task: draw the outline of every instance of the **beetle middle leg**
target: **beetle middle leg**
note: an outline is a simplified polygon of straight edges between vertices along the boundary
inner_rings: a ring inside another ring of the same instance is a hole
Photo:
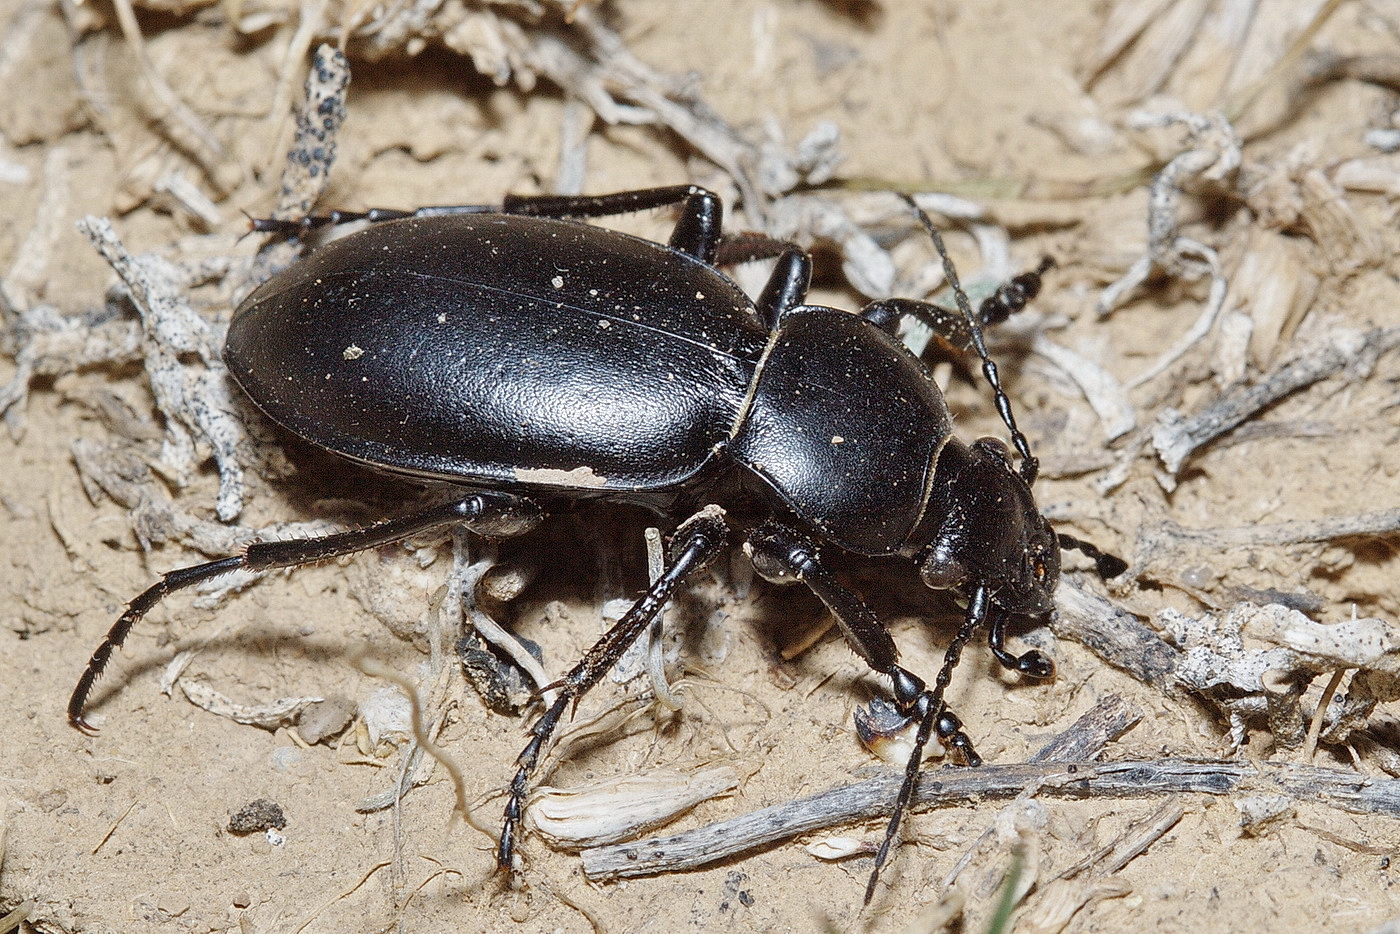
[[[667,245],[711,265],[730,265],[764,259],[778,260],[756,305],[771,328],[784,313],[804,302],[812,276],[810,254],[796,245],[759,234],[722,235],[722,205],[717,195],[706,189],[689,184],[592,196],[506,196],[502,206],[502,213],[554,217],[603,217],[680,203],[681,215]]]
[[[513,868],[514,853],[529,780],[566,710],[577,705],[582,698],[621,658],[626,651],[646,630],[665,604],[683,582],[709,564],[723,548],[727,538],[727,528],[719,508],[710,506],[693,515],[677,528],[671,546],[671,565],[620,620],[602,636],[561,680],[550,686],[559,690],[557,698],[529,730],[530,739],[517,758],[517,771],[509,787],[497,857],[497,868],[508,871]]]
[[[528,497],[483,490],[405,517],[318,538],[252,543],[241,554],[165,573],[161,580],[133,599],[91,657],[70,698],[67,713],[70,724],[87,733],[95,733],[95,728],[83,717],[88,698],[114,651],[124,643],[132,628],[164,598],[173,593],[238,570],[260,571],[301,566],[399,541],[444,525],[459,524],[478,534],[501,536],[520,535],[538,523],[543,513]]]
[[[588,218],[612,216],[678,204],[682,205],[681,213],[667,245],[712,266],[715,262],[722,236],[723,206],[718,196],[706,189],[695,185],[677,185],[648,189],[632,190],[592,196],[572,195],[506,196],[501,213],[559,218]]]

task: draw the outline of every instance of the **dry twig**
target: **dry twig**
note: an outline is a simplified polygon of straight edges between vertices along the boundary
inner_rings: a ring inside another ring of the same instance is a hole
[[[1141,682],[1165,689],[1173,684],[1173,675],[1180,662],[1181,652],[1132,614],[1116,606],[1106,599],[1081,588],[1065,579],[1056,590],[1057,613],[1052,619],[1052,628],[1057,636],[1078,642],[1115,667],[1125,671]]]
[[[892,773],[859,784],[830,791],[667,838],[583,850],[584,872],[596,881],[694,868],[801,834],[848,822],[888,815],[902,776]],[[1022,766],[996,767],[992,769],[1030,769],[1025,775],[1038,775],[1045,756],[1091,756],[1138,721],[1139,713],[1117,697],[1106,698],[1038,752],[1036,760]],[[985,770],[944,770],[924,774],[915,797],[916,804],[945,803],[977,794],[1011,798],[1033,783],[1029,780],[1013,787],[1011,780],[1001,775],[967,785],[967,779]],[[1045,766],[1045,777],[1065,771],[1063,766]]]
[[[1312,348],[1275,371],[1258,384],[1233,386],[1214,402],[1192,416],[1184,417],[1174,409],[1163,410],[1152,433],[1153,444],[1167,470],[1174,475],[1195,451],[1239,425],[1263,409],[1294,392],[1346,369],[1355,373],[1366,373],[1380,355],[1400,346],[1400,327],[1373,329],[1364,333],[1342,329],[1329,341]]]
[[[1374,778],[1350,771],[1279,762],[1252,762],[1212,759],[1169,758],[1134,762],[1026,763],[986,766],[976,769],[947,769],[924,774],[915,799],[918,804],[939,807],[961,806],[975,800],[1013,798],[1028,789],[1064,797],[1106,799],[1182,793],[1214,795],[1274,792],[1297,800],[1321,803],[1353,813],[1400,818],[1400,780]],[[897,791],[901,776],[890,774],[853,786],[834,790],[675,836],[583,851],[584,872],[593,880],[606,880],[693,869],[836,824],[885,816]]]

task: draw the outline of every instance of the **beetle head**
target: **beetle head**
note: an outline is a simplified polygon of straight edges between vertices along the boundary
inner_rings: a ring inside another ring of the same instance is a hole
[[[923,521],[913,537],[914,557],[925,585],[935,589],[958,588],[981,584],[988,588],[994,603],[1006,612],[1035,616],[1049,612],[1060,571],[1060,550],[1056,534],[1037,508],[1030,487],[1012,465],[1009,452],[1001,441],[986,437],[967,447],[952,438],[938,456],[931,497]]]

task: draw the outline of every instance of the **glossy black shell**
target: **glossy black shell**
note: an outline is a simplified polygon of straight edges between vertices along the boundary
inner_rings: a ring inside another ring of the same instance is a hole
[[[237,382],[268,416],[315,445],[383,470],[468,484],[655,503],[712,471],[737,465],[751,473],[792,514],[834,544],[865,555],[892,554],[904,549],[925,510],[938,453],[951,432],[946,406],[924,367],[894,338],[855,314],[806,305],[786,314],[771,333],[752,301],[717,269],[667,246],[580,223],[512,215],[426,216],[378,224],[335,241],[256,289],[239,307],[230,325],[224,358]]]
[[[701,469],[730,431],[768,336],[747,295],[712,267],[655,243],[576,223],[516,216],[468,215],[403,220],[380,224],[335,241],[257,289],[242,303],[229,328],[225,357],[233,377],[267,414],[297,434],[336,453],[389,470],[462,482],[492,482],[531,487],[652,491],[681,485]]]

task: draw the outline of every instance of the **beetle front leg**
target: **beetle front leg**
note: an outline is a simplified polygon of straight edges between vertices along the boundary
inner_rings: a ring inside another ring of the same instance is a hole
[[[643,596],[584,656],[560,681],[550,686],[559,690],[557,698],[529,730],[530,739],[517,758],[517,771],[509,787],[501,836],[497,851],[497,865],[500,870],[512,870],[520,822],[523,817],[528,782],[561,719],[570,706],[576,707],[580,700],[618,661],[647,628],[681,584],[710,563],[723,547],[727,537],[727,528],[719,506],[707,506],[680,525],[675,533],[671,547],[671,565],[651,586]]]
[[[919,727],[887,830],[875,858],[875,863],[864,894],[864,904],[868,905],[872,899],[882,870],[898,832],[903,813],[911,806],[918,783],[922,751],[932,732],[936,731],[942,739],[949,732],[956,738],[967,739],[955,717],[941,700],[963,650],[985,621],[989,609],[990,597],[986,587],[978,586],[973,590],[963,623],[947,650],[933,689],[920,693],[920,702],[929,705],[918,711]],[[982,762],[968,745],[966,752],[971,766],[977,767]]]
[[[91,657],[70,698],[67,711],[70,724],[88,734],[97,732],[84,717],[87,699],[113,653],[125,640],[133,627],[167,595],[241,569],[256,572],[301,566],[399,541],[439,527],[458,523],[479,535],[510,536],[523,533],[538,523],[543,513],[531,499],[500,492],[479,492],[410,516],[318,538],[251,543],[242,554],[168,572],[161,580],[133,599]]]
[[[1019,656],[1011,654],[1005,647],[1006,626],[1009,618],[1008,614],[998,609],[993,609],[990,614],[991,620],[988,637],[989,646],[996,660],[1005,668],[1036,679],[1047,679],[1054,677],[1055,669],[1053,660],[1038,650],[1031,649]]]
[[[897,663],[897,649],[887,629],[864,602],[838,582],[823,565],[815,543],[797,531],[777,523],[767,523],[750,535],[744,547],[761,576],[776,583],[803,583],[824,602],[834,616],[848,643],[873,669],[890,676],[898,709],[920,724],[898,796],[866,890],[865,901],[868,905],[904,814],[911,802],[918,782],[924,749],[934,732],[974,768],[982,762],[956,715],[947,706],[944,697],[965,646],[985,621],[990,599],[985,587],[975,588],[963,625],[945,652],[944,660],[932,688]]]
[[[823,601],[831,612],[849,645],[874,671],[890,676],[897,706],[907,717],[921,717],[926,705],[945,707],[943,696],[961,651],[961,645],[950,646],[933,691],[929,690],[921,679],[898,664],[898,650],[887,628],[859,597],[839,583],[822,562],[816,543],[796,530],[778,523],[767,523],[750,533],[744,547],[760,575],[777,584],[802,583]],[[956,725],[957,718],[945,710],[946,720],[938,732],[974,766],[981,763],[967,736]]]

